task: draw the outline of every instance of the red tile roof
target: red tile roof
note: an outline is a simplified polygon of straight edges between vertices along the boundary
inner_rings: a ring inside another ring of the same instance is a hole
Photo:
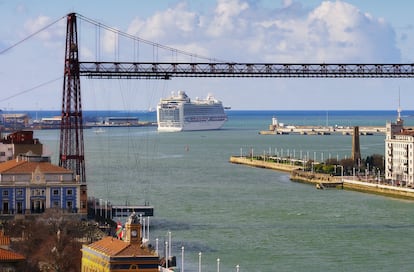
[[[96,251],[104,254],[110,256],[155,256],[148,248],[142,247],[138,244],[131,244],[121,240],[111,237],[105,237],[105,238],[86,246]]]
[[[44,173],[71,173],[72,171],[56,165],[54,165],[49,162],[34,162],[19,160],[21,161],[14,160],[10,160],[0,164],[0,173],[6,174],[21,173],[33,173],[38,166],[39,170]]]
[[[0,263],[4,262],[8,262],[21,261],[25,260],[25,257],[22,255],[18,253],[8,250],[1,248],[0,249]]]
[[[3,232],[4,231],[0,231],[0,247],[5,246],[9,246],[10,244],[10,238],[9,236],[5,236]]]

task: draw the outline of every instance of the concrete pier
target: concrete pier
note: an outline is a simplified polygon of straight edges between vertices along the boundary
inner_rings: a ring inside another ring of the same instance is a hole
[[[321,126],[282,126],[284,127],[276,126],[269,126],[269,130],[261,131],[260,130],[259,134],[264,135],[284,135],[289,134],[312,135],[329,135],[333,134],[348,135],[353,135],[353,131],[354,127],[343,127]],[[360,126],[359,131],[360,135],[364,135],[385,134],[386,129],[385,126]]]
[[[150,216],[154,216],[154,207],[146,203],[143,205],[114,205],[108,201],[101,199],[90,197],[88,200],[88,214],[93,217],[100,217],[111,220],[115,218],[123,217],[127,217],[133,212],[144,217]]]
[[[350,176],[332,176],[328,174],[319,174],[301,170],[301,166],[299,166],[287,163],[278,163],[270,161],[266,161],[260,160],[254,157],[253,158],[247,157],[231,156],[229,161],[232,163],[247,165],[253,167],[265,168],[290,173],[290,177],[291,181],[305,183],[314,185],[315,187],[320,186],[320,189],[327,188],[337,188],[368,193],[381,195],[394,198],[405,199],[414,201],[414,189],[404,187],[381,184],[374,180],[359,180],[358,177]]]
[[[292,171],[300,169],[300,166],[284,163],[277,163],[272,161],[268,161],[258,160],[256,158],[231,156],[230,158],[230,162],[236,164],[241,164],[250,166],[254,167],[265,168],[279,171],[288,172],[292,172]]]

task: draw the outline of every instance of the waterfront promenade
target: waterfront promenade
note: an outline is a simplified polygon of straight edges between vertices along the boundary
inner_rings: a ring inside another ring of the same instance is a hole
[[[321,126],[290,126],[278,127],[270,125],[268,130],[260,131],[259,134],[264,135],[292,134],[311,135],[329,135],[333,134],[352,135],[354,127],[343,127]],[[361,135],[385,134],[385,126],[360,126],[359,129]]]
[[[414,189],[410,188],[385,184],[381,183],[375,179],[367,179],[356,176],[334,176],[327,174],[320,174],[302,170],[302,166],[297,164],[293,161],[289,163],[288,159],[281,163],[270,161],[264,161],[255,157],[249,157],[231,156],[229,161],[232,163],[245,165],[253,167],[263,168],[286,172],[290,174],[290,180],[296,182],[311,184],[319,187],[320,188],[332,188],[332,187],[380,195],[401,199],[414,200]]]

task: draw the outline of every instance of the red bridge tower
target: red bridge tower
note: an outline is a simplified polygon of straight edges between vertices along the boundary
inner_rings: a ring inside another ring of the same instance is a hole
[[[87,191],[85,171],[84,149],[83,130],[83,124],[81,100],[80,78],[79,69],[78,48],[77,29],[76,14],[72,13],[67,16],[66,44],[65,53],[64,74],[61,117],[60,136],[59,166],[72,170],[76,176],[76,179],[81,183],[80,202],[80,213],[86,215],[87,211]]]

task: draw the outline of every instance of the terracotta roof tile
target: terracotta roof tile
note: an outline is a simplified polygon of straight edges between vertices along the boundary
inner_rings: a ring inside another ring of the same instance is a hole
[[[10,244],[10,237],[5,235],[4,232],[5,231],[0,231],[0,247],[4,246],[2,247],[7,246],[7,248]]]
[[[10,174],[17,173],[30,173],[34,172],[37,167],[44,173],[69,173],[73,171],[54,165],[48,162],[37,162],[23,161],[11,160],[6,162],[0,163],[0,173]]]
[[[145,247],[143,249],[140,245],[134,244],[130,244],[129,246],[120,252],[119,251],[118,256],[153,256],[153,255],[149,249]]]
[[[0,236],[0,246],[9,246],[10,244],[10,237],[6,236]]]
[[[124,241],[111,237],[106,237],[102,239],[87,246],[88,247],[94,250],[105,254],[109,256],[146,256],[153,255],[148,248],[143,248],[138,244],[130,244]]]
[[[20,261],[25,260],[25,257],[22,255],[18,253],[8,250],[0,248],[0,264],[1,262],[16,261]]]
[[[106,237],[98,241],[88,245],[88,247],[95,250],[96,251],[103,253],[107,255],[112,256],[116,255],[117,253],[121,251],[128,246],[128,244],[121,240],[111,237]]]
[[[24,161],[17,162],[16,160],[11,160],[1,163],[0,164],[0,173],[2,173],[19,165],[20,164],[24,163]]]

